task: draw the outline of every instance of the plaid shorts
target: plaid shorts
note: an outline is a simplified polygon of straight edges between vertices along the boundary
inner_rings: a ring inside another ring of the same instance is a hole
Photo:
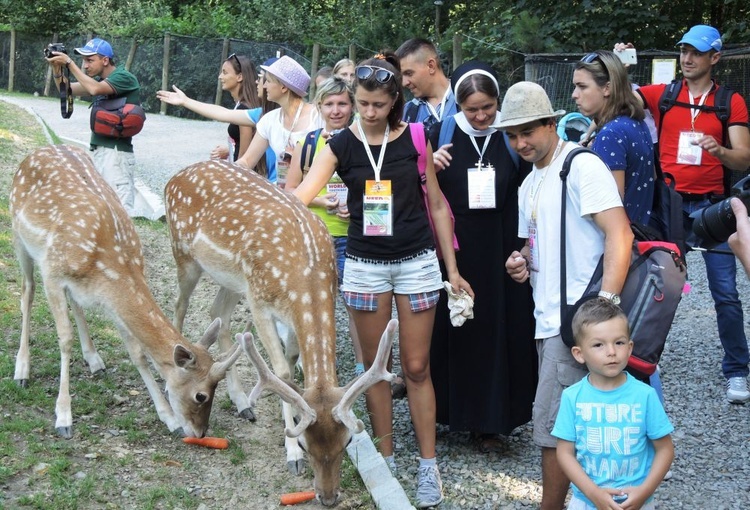
[[[345,303],[352,309],[363,311],[377,311],[377,298],[378,294],[371,293],[346,292],[345,290],[342,294]],[[414,294],[408,294],[411,311],[416,313],[427,310],[437,305],[440,295],[439,291],[431,291],[427,292]]]
[[[436,306],[439,296],[439,291],[443,286],[439,265],[434,249],[428,249],[404,260],[390,261],[369,261],[347,255],[342,286],[342,295],[347,305],[356,310],[369,311],[377,311],[377,295],[388,292],[409,296],[411,311],[416,312],[423,311]]]

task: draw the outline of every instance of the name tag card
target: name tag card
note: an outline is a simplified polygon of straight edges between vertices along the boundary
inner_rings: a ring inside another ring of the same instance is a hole
[[[677,161],[678,164],[699,165],[701,164],[702,156],[702,148],[697,143],[698,140],[704,136],[703,133],[690,131],[684,131],[680,133],[678,144]]]
[[[495,183],[495,171],[492,166],[482,167],[483,168],[475,167],[469,168],[467,173],[468,179],[468,203],[470,209],[488,209],[496,207]]]
[[[393,199],[390,180],[377,181],[373,180],[367,180],[363,200],[363,235],[368,236],[393,236]]]

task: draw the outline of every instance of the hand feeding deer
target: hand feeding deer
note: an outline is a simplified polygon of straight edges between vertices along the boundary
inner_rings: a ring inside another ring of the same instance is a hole
[[[275,373],[271,373],[254,350],[251,334],[238,335],[261,378],[248,401],[232,371],[226,376],[231,398],[240,410],[252,407],[263,386],[279,394],[284,401],[282,408],[286,429],[287,466],[293,473],[301,474],[304,466],[302,444],[307,452],[315,475],[315,491],[323,505],[334,505],[338,497],[341,459],[352,433],[363,429],[350,410],[356,398],[374,383],[392,378],[386,367],[396,326],[388,326],[382,340],[388,347],[367,373],[347,387],[339,388],[335,365],[336,330],[334,316],[336,284],[336,270],[331,239],[322,221],[295,197],[283,192],[257,173],[220,161],[206,161],[187,167],[171,178],[165,189],[165,202],[173,252],[177,263],[179,294],[175,310],[175,323],[179,328],[183,323],[190,295],[204,271],[221,286],[210,312],[228,326],[230,315],[242,294],[246,295],[254,324]],[[304,375],[304,390],[292,384],[293,368],[300,356]],[[301,412],[300,423],[295,425],[291,403]],[[219,337],[220,345],[231,340],[227,329]],[[289,328],[277,328],[277,323],[283,324]]]
[[[92,161],[82,149],[65,146],[48,146],[34,152],[21,163],[14,177],[10,194],[10,208],[16,254],[23,274],[21,307],[23,318],[20,346],[17,356],[14,380],[26,387],[30,374],[30,315],[34,291],[34,264],[39,266],[49,306],[55,320],[61,353],[60,386],[56,406],[56,430],[62,437],[71,438],[73,434],[69,374],[73,335],[66,302],[67,296],[77,325],[83,353],[92,373],[102,372],[105,367],[90,338],[82,307],[100,305],[113,320],[148,390],[160,419],[173,432],[202,438],[207,429],[216,386],[241,353],[238,345],[224,356],[222,361],[215,362],[207,349],[216,340],[220,324],[216,320],[197,344],[191,344],[172,326],[155,301],[146,283],[141,245],[132,223],[114,192],[95,169]],[[166,383],[168,401],[163,395],[148,365],[147,356]]]

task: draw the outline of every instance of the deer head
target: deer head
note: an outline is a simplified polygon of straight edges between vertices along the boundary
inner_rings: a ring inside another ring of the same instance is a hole
[[[326,506],[334,505],[339,497],[340,471],[344,451],[353,434],[362,431],[365,425],[354,414],[352,408],[357,398],[371,386],[381,381],[391,381],[396,377],[386,369],[398,324],[397,320],[391,320],[382,336],[374,363],[367,372],[343,388],[321,384],[302,390],[292,383],[282,380],[271,371],[255,347],[253,335],[249,331],[236,335],[237,341],[242,347],[256,368],[259,378],[249,397],[253,405],[265,389],[277,394],[285,401],[297,408],[300,418],[296,427],[286,430],[286,436],[297,438],[300,445],[307,453],[315,475],[314,486],[319,501]]]

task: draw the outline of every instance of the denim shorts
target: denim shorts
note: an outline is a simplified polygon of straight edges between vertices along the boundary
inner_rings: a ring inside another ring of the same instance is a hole
[[[569,348],[563,343],[561,336],[557,335],[546,339],[536,339],[539,364],[539,379],[532,411],[533,429],[532,439],[536,445],[545,448],[557,448],[557,438],[551,435],[560,405],[562,391],[586,376],[588,372],[585,366],[578,363],[572,355]]]
[[[438,303],[439,291],[443,286],[438,260],[434,249],[430,249],[414,257],[402,261],[381,263],[347,256],[345,263],[344,276],[341,288],[344,299],[348,306],[356,310],[373,311],[377,310],[377,295],[387,292],[409,296],[412,312],[422,311],[433,307]]]

